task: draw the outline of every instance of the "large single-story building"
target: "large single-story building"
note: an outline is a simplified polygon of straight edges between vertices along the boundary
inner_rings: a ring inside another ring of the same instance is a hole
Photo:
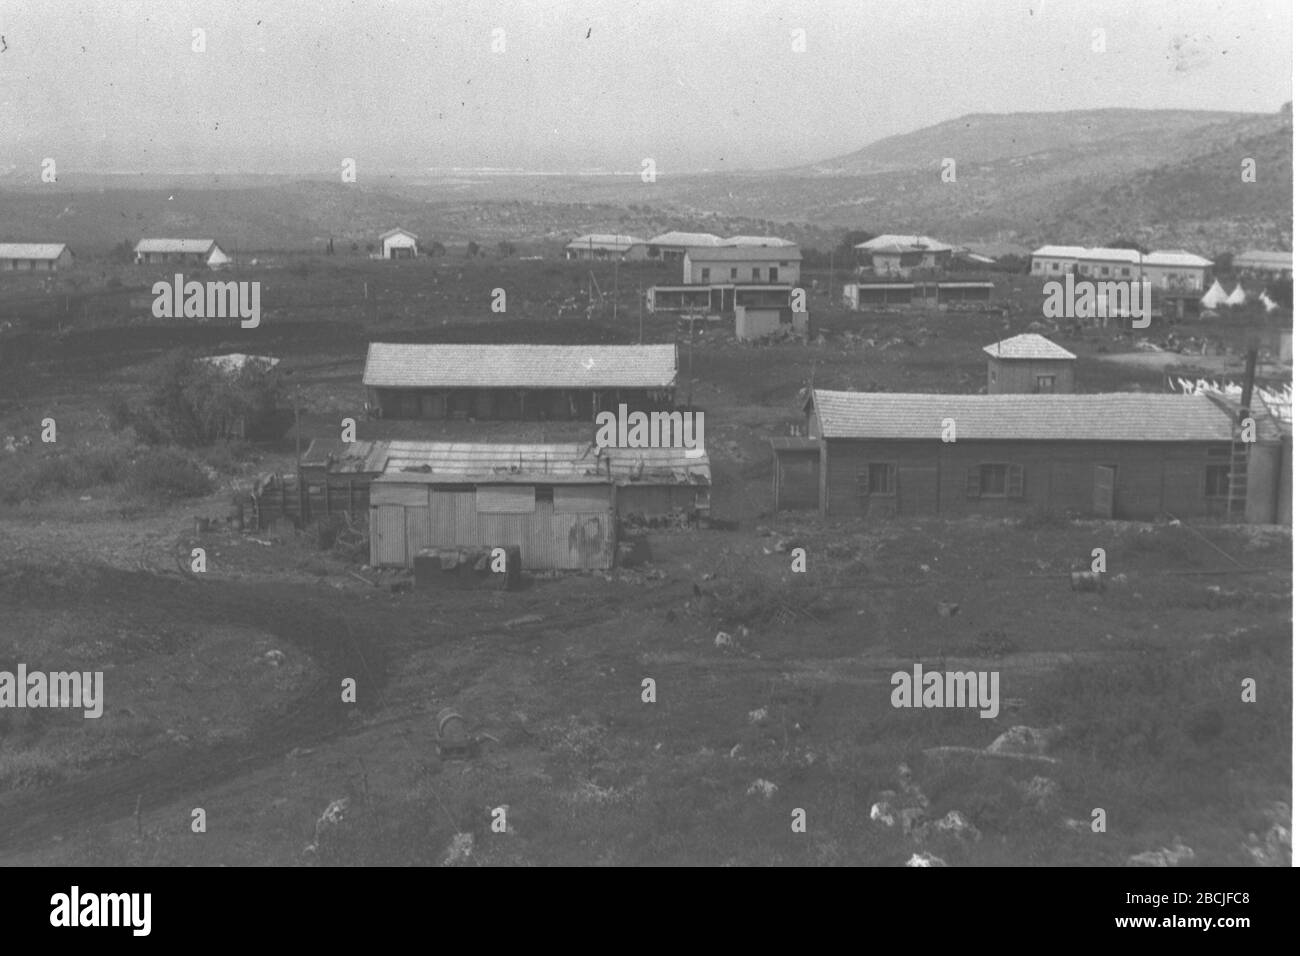
[[[1077,356],[1037,333],[1024,333],[984,347],[984,351],[989,357],[987,363],[987,394],[1068,394],[1074,392],[1074,372]]]
[[[979,308],[992,302],[994,283],[988,280],[949,280],[914,282],[896,281],[862,281],[845,284],[843,291],[843,302],[847,308],[857,311],[904,308],[953,309]]]
[[[856,245],[855,249],[859,257],[869,257],[874,274],[907,277],[917,270],[944,270],[950,261],[955,248],[926,236],[885,234]]]
[[[70,267],[74,259],[73,253],[65,243],[0,243],[0,272],[51,272]]]
[[[1288,251],[1272,251],[1250,250],[1236,255],[1233,260],[1233,267],[1239,274],[1264,278],[1292,278],[1292,253]]]
[[[681,449],[602,449],[589,444],[479,444],[424,442],[389,442],[382,472],[370,483],[370,559],[374,567],[411,567],[416,554],[424,548],[458,546],[519,546],[524,570],[597,569],[613,567],[617,550],[618,518],[680,511],[708,513],[710,474],[708,457],[687,458]]]
[[[380,235],[380,253],[379,258],[386,259],[413,258],[418,257],[418,236],[402,228],[395,228]]]
[[[370,343],[363,375],[370,415],[386,418],[435,418],[541,420],[592,420],[600,410],[616,411],[623,402],[633,411],[672,408],[676,396],[677,345],[491,345]]]
[[[1243,513],[1251,521],[1277,516],[1279,498],[1291,494],[1279,479],[1282,437],[1274,433],[1258,446],[1234,444],[1235,407],[1212,396],[1147,394],[985,395],[865,393],[813,390],[805,404],[807,439],[817,442],[818,508],[825,515],[1017,515],[1035,509],[1103,518],[1140,520],[1168,514],[1182,519],[1222,518]],[[807,459],[810,445],[794,450]],[[774,447],[778,473],[783,455]]]
[[[649,257],[649,246],[645,240],[630,235],[588,234],[576,238],[568,243],[565,248],[565,258],[571,260],[610,260],[635,261],[644,260]]]
[[[1153,290],[1174,293],[1190,293],[1202,291],[1213,264],[1210,260],[1183,250],[1159,250],[1144,254],[1134,249],[1046,245],[1033,252],[1030,274],[1044,278],[1061,277],[1072,272],[1081,277],[1105,281],[1149,281]]]
[[[134,251],[136,263],[145,264],[175,263],[216,268],[229,264],[231,259],[213,239],[142,239],[136,245]]]

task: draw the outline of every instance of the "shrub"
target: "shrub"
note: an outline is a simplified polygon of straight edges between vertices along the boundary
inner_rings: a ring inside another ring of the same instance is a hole
[[[206,496],[213,490],[213,483],[192,459],[178,450],[171,448],[158,448],[144,452],[131,464],[126,477],[126,487],[131,494],[157,496],[168,498],[189,498]]]

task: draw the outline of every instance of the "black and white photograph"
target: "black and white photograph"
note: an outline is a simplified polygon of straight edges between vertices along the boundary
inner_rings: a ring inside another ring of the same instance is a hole
[[[149,894],[112,898],[119,868],[662,867],[1117,868],[1133,890],[1086,904],[1099,923],[1225,932],[1252,925],[1237,871],[1290,867],[1293,808],[1292,422],[1293,8],[1288,0],[0,0],[0,867],[41,869],[61,887],[33,924],[149,935]],[[1148,869],[1219,869],[1190,899],[1141,888]]]

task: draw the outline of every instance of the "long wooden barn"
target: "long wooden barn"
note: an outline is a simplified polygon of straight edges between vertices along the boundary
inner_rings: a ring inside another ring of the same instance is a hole
[[[675,398],[678,353],[675,345],[491,345],[371,343],[363,376],[370,415],[391,419],[546,420],[593,420],[598,411],[617,411],[620,404],[642,411],[672,408]]]
[[[1144,520],[1165,514],[1185,519],[1237,517],[1264,524],[1289,518],[1290,428],[1270,419],[1262,406],[1257,413],[1259,441],[1247,444],[1233,441],[1238,408],[1213,397],[1138,393],[1066,395],[969,395],[862,393],[815,390],[805,404],[808,439],[774,449],[777,502],[797,497],[782,488],[782,478],[807,463],[815,446],[818,509],[826,515],[1017,515],[1036,509],[1103,518]]]

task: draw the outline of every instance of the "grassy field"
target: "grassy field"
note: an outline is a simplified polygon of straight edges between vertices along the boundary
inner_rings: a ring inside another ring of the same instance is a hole
[[[159,277],[131,267],[48,294],[25,279],[0,288],[0,440],[31,438],[0,456],[0,667],[103,669],[107,701],[99,721],[50,710],[0,713],[0,862],[174,864],[899,864],[927,852],[951,864],[1122,864],[1131,854],[1190,845],[1196,864],[1282,863],[1277,825],[1289,826],[1291,608],[1290,529],[1077,522],[1032,513],[1011,521],[822,522],[809,515],[771,515],[768,436],[786,434],[801,387],[975,392],[984,384],[983,346],[1041,321],[1041,294],[1027,277],[998,277],[997,314],[849,314],[829,296],[830,276],[808,275],[816,337],[807,345],[743,346],[707,322],[691,342],[674,317],[638,315],[638,288],[666,280],[653,266],[619,269],[616,318],[612,266],[465,258],[378,264],[354,257],[270,257],[227,277],[262,281],[262,325],[155,321],[129,300]],[[298,442],[336,434],[342,417],[357,417],[359,438],[465,433],[474,426],[365,422],[360,374],[367,341],[681,342],[683,383],[707,417],[716,514],[739,522],[736,530],[652,533],[648,566],[602,574],[534,577],[521,592],[410,593],[389,588],[400,576],[363,570],[364,556],[305,532],[196,531],[194,516],[224,518],[234,493],[258,473],[289,468]],[[159,471],[132,435],[110,429],[111,402],[140,398],[164,354],[177,348],[276,355],[300,409],[300,426],[271,443],[180,452],[200,475],[148,488],[139,476]],[[998,671],[1002,711],[894,709],[890,676],[919,662],[927,669]],[[1164,370],[1111,361],[1133,351],[1133,337],[1110,328],[1059,340],[1079,356],[1079,390],[1164,389]],[[482,744],[472,758],[441,759],[434,744],[437,713],[453,706]],[[1265,325],[1250,318],[1178,328],[1237,354]],[[983,748],[1017,726],[1044,731],[1045,751],[992,757]],[[1068,572],[1087,569],[1094,547],[1107,549],[1109,586],[1102,592],[1072,592]],[[589,317],[587,286],[594,276],[607,298]],[[792,542],[808,549],[808,572],[791,571]],[[193,547],[206,549],[208,571],[187,573]],[[39,442],[44,418],[57,420],[58,442]],[[1257,703],[1241,702],[1242,679],[1258,681]],[[356,680],[356,704],[341,702],[343,679]],[[496,288],[508,294],[504,315],[488,308]],[[206,811],[206,833],[191,830],[194,809]],[[792,832],[794,810],[806,811],[807,832]],[[1105,833],[1088,826],[1105,809]]]

